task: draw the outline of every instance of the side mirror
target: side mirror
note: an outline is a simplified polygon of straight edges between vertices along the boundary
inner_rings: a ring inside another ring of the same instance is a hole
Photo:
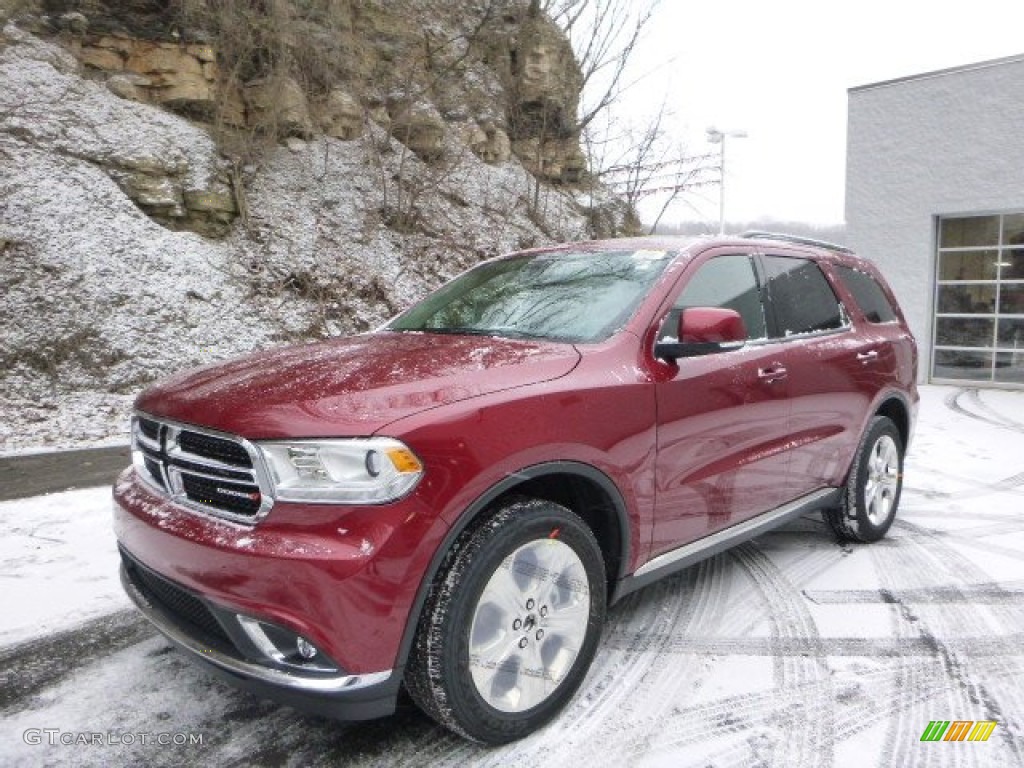
[[[735,310],[707,307],[695,307],[683,310],[679,316],[677,337],[678,341],[656,343],[654,351],[655,357],[671,361],[684,357],[698,356],[717,353],[742,347],[747,338],[747,332],[741,316]]]

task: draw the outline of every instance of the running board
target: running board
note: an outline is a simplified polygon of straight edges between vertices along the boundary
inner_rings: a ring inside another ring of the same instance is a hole
[[[843,489],[826,488],[811,493],[775,509],[653,558],[618,583],[613,594],[612,603],[632,592],[644,587],[665,576],[683,569],[781,525],[786,522],[808,512],[836,505]]]

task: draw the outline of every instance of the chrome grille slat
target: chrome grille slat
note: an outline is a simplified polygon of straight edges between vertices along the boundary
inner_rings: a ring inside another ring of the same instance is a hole
[[[257,448],[242,438],[139,413],[134,417],[132,427],[132,446],[138,473],[152,488],[188,508],[216,518],[247,524],[254,524],[264,517],[273,505],[272,488]]]
[[[139,426],[141,433],[151,441],[158,443],[159,441],[159,424],[151,420],[143,418],[139,418]]]
[[[251,477],[252,473],[252,469],[226,463],[197,454],[188,452],[176,448],[168,451],[168,456],[177,463],[189,463],[203,466],[207,469],[214,469],[243,474],[247,474]]]
[[[161,447],[158,439],[154,440],[148,437],[145,433],[140,430],[136,436],[139,446],[152,452],[159,454]]]
[[[188,472],[229,481],[234,480],[241,480],[245,482],[253,482],[253,470],[241,470],[237,467],[226,467],[212,463],[205,462],[199,457],[191,457],[187,460],[179,454],[167,454],[173,466]]]
[[[214,474],[197,469],[192,466],[184,466],[177,464],[172,464],[170,469],[184,475],[204,478],[208,480],[220,482],[226,485],[246,485],[255,487],[256,485],[252,478],[226,477],[222,475]]]

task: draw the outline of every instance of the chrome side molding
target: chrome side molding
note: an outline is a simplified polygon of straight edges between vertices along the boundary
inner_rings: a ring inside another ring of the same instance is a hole
[[[631,575],[622,580],[616,588],[612,602],[631,592],[644,587],[671,572],[680,570],[777,527],[787,521],[814,510],[828,507],[838,502],[838,497],[842,490],[835,488],[823,488],[806,495],[775,509],[655,557],[643,564]]]

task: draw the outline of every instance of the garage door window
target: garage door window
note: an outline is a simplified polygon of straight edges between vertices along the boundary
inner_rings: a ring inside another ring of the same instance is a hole
[[[942,218],[939,222],[932,379],[1024,385],[1024,213],[1000,215]]]

